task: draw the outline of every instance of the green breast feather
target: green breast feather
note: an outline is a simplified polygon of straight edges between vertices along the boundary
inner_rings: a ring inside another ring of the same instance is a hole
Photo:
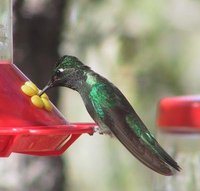
[[[89,99],[90,99],[95,110],[101,119],[103,119],[105,115],[104,111],[111,108],[115,105],[115,103],[114,99],[112,95],[113,92],[109,89],[108,89],[106,85],[102,83],[98,83],[93,84],[92,88],[89,94]]]

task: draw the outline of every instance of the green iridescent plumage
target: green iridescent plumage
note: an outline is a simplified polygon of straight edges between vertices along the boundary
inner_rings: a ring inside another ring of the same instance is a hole
[[[106,86],[105,84],[99,83],[95,83],[91,88],[91,90],[89,94],[89,99],[90,99],[93,106],[95,110],[101,119],[104,119],[105,116],[104,109],[102,106],[107,107],[107,109],[112,108],[115,104],[115,100],[113,99],[109,99],[110,93],[112,92],[107,91]]]
[[[180,171],[180,168],[176,162],[170,157],[158,143],[148,130],[133,108],[118,88],[116,87],[106,79],[93,71],[87,66],[80,62],[76,57],[70,56],[63,56],[59,61],[55,68],[51,79],[44,89],[42,93],[51,87],[60,86],[68,87],[79,92],[83,100],[87,110],[96,123],[97,123],[103,132],[109,130],[134,156],[151,169],[163,175],[173,175],[173,168]]]

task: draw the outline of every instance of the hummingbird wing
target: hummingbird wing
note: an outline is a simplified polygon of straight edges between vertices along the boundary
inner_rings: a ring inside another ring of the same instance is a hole
[[[164,175],[172,175],[173,173],[172,169],[168,166],[174,167],[176,170],[179,170],[177,163],[168,155],[151,134],[146,128],[136,113],[134,114],[128,114],[128,118],[121,109],[117,108],[113,108],[115,109],[109,111],[109,115],[106,115],[105,125],[108,125],[112,132],[127,149],[137,158],[148,167],[157,172]]]
[[[174,174],[171,167],[179,171],[181,169],[176,162],[168,155],[151,134],[137,114],[124,96],[114,85],[110,84],[108,85],[107,83],[96,86],[94,91],[91,91],[90,97],[92,98],[92,104],[95,110],[99,115],[99,120],[95,115],[94,119],[100,126],[103,124],[108,127],[120,142],[138,159],[144,164],[153,170],[161,174],[166,175],[170,175]]]

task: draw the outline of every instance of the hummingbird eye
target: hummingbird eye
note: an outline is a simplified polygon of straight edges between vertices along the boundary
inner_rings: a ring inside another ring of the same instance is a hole
[[[61,68],[57,70],[56,71],[56,76],[60,76],[61,74],[64,70],[65,69]]]
[[[60,76],[61,72],[60,70],[56,70],[55,74],[57,75],[55,76]]]

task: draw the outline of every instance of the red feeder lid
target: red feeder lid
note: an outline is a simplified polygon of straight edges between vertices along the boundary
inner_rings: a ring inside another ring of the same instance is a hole
[[[84,133],[93,134],[94,130],[93,129],[95,125],[94,123],[70,124],[66,121],[60,112],[53,106],[52,111],[48,111],[44,109],[38,108],[32,104],[30,97],[24,94],[21,90],[21,86],[28,80],[19,70],[19,69],[8,61],[0,61],[0,156],[2,157],[9,156],[13,152],[44,156],[53,156],[62,154],[80,135]]]
[[[196,131],[200,131],[200,96],[179,96],[175,97],[169,97],[161,99],[158,110],[158,116],[157,120],[159,128],[164,130],[183,131],[192,131],[190,132]]]

